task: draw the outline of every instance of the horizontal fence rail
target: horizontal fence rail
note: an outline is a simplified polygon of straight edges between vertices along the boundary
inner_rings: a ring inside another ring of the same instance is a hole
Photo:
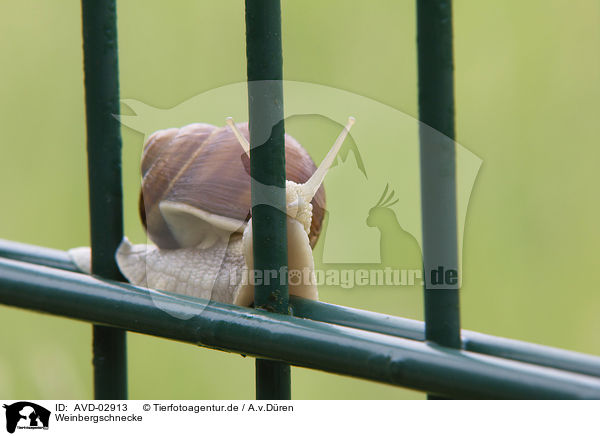
[[[537,344],[494,336],[466,330],[461,330],[462,342],[462,349],[491,356],[499,357],[592,376],[600,377],[600,357],[585,354]],[[423,322],[384,314],[292,297],[292,307],[296,316],[339,325],[421,341],[425,340],[425,326]]]
[[[494,336],[466,330],[462,330],[462,343],[465,350],[519,361],[593,376],[600,377],[600,357],[527,342]],[[425,340],[424,323],[420,321],[315,301],[290,296],[290,302],[294,316],[405,338],[420,341]],[[0,239],[0,257],[28,262],[40,265],[59,268],[68,271],[79,272],[67,253],[63,251]]]
[[[3,258],[0,262],[0,303],[133,331],[257,357],[285,361],[295,365],[358,377],[457,398],[600,398],[600,378],[469,351],[457,350],[420,341],[424,334],[424,323],[294,298],[292,302],[295,317],[244,308],[150,290],[74,272]],[[462,335],[466,345],[470,344],[485,350],[508,355],[530,352],[533,360],[549,363],[560,361],[574,371],[582,369],[597,375],[600,367],[600,358],[473,333],[466,332]],[[17,244],[1,242],[0,254],[16,258],[23,255],[28,261],[52,259],[51,253],[57,254],[54,264],[68,265],[63,252]],[[306,314],[327,322],[298,318]],[[397,334],[413,336],[408,340]],[[168,313],[159,307],[168,308]]]

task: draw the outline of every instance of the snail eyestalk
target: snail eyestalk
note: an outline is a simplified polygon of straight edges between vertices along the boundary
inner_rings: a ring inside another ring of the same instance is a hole
[[[237,127],[232,117],[227,117],[226,122],[231,128],[238,141],[244,150],[247,155],[249,156],[250,152],[250,145],[249,143]]]
[[[324,179],[327,173],[334,161],[342,145],[355,121],[355,117],[349,117],[346,125],[340,134],[332,147],[317,169],[307,182],[302,185],[303,193],[306,199],[310,202],[323,182]]]

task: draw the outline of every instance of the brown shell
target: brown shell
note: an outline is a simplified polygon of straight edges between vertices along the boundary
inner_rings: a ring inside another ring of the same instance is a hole
[[[178,248],[177,244],[158,208],[159,203],[165,200],[182,203],[214,214],[247,222],[250,217],[250,188],[249,159],[242,149],[230,128],[197,123],[182,127],[157,131],[150,136],[145,144],[141,162],[142,180],[139,208],[142,221],[151,240],[161,248]],[[316,166],[304,148],[292,137],[285,134],[286,178],[297,183],[305,183],[316,170]],[[313,215],[309,237],[311,248],[315,245],[319,236],[324,215],[325,201],[325,192],[322,185],[312,201]],[[244,136],[249,139],[248,123],[236,124]]]

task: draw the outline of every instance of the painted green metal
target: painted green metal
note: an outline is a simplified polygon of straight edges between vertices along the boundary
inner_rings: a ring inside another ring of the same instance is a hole
[[[121,169],[121,142],[120,125],[114,116],[119,114],[119,91],[116,11],[115,0],[82,0],[82,16],[86,114],[92,259],[92,270],[94,274],[106,278],[118,280],[122,279],[114,258],[114,254],[123,236]],[[94,388],[96,399],[126,399],[127,393],[126,332],[103,326],[93,326],[93,339]]]
[[[426,339],[447,346],[457,348],[461,347],[458,284],[445,283],[441,286],[435,286],[430,275],[440,267],[446,271],[451,270],[458,271],[457,225],[456,216],[456,188],[454,132],[454,98],[452,16],[451,0],[417,0],[418,79],[420,132],[421,190],[423,237],[423,256],[425,283],[425,307]],[[441,140],[438,132],[446,136],[450,141]]]
[[[285,361],[295,365],[343,374],[458,398],[600,398],[600,379],[445,347],[426,342],[421,342],[259,310],[244,308],[154,291],[91,276],[7,259],[0,259],[0,303],[190,343],[206,347],[267,359]]]
[[[287,282],[287,244],[285,188],[285,162],[282,69],[281,12],[279,0],[246,0],[245,7],[249,121],[251,151],[250,156],[252,204],[253,254],[255,270],[265,273],[269,272],[271,278],[255,286],[255,307],[279,313],[287,313],[289,301]],[[258,360],[256,363],[256,399],[290,399],[291,386],[289,365],[283,362]]]
[[[67,252],[61,250],[37,246],[8,240],[0,239],[0,257],[22,261],[61,269],[78,273],[78,269]]]
[[[462,348],[468,351],[563,370],[596,377],[600,377],[600,357],[517,340],[509,339],[461,329],[462,341]],[[309,300],[291,296],[290,300],[294,316],[306,318],[331,324],[335,324],[419,341],[425,341],[425,326],[424,322],[389,315]]]
[[[456,216],[456,188],[454,132],[454,93],[452,31],[452,13],[450,0],[417,0],[418,79],[420,132],[421,189],[424,275],[426,281],[424,294],[426,331],[426,338],[439,344],[456,348],[460,347],[460,325],[458,285],[432,286],[430,273],[442,266],[446,272],[451,269],[458,271],[457,225]],[[437,131],[446,136],[450,141],[440,140]]]
[[[526,342],[483,334],[462,329],[462,349],[491,356],[500,357],[591,376],[600,377],[600,357]],[[420,321],[352,308],[290,296],[291,311],[294,316],[379,333],[420,341],[425,341],[424,323]],[[0,239],[0,257],[22,261],[72,271],[78,271],[66,252]],[[193,298],[191,303],[198,302]]]
[[[264,359],[256,359],[256,398],[259,400],[282,399],[291,399],[291,369],[288,363],[280,361]]]
[[[412,320],[374,312],[331,304],[319,301],[310,300],[294,296],[290,296],[290,303],[292,310],[294,316],[363,330],[395,336],[418,341],[424,341],[424,323],[420,321]]]

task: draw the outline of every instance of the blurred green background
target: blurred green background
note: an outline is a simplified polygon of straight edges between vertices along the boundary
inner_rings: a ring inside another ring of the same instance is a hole
[[[484,160],[472,194],[465,228],[463,256],[462,322],[463,328],[600,355],[600,258],[596,251],[600,245],[598,193],[600,70],[600,4],[593,0],[541,0],[492,2],[454,1],[457,129],[457,141]],[[81,40],[80,3],[73,0],[56,2],[21,0],[0,3],[1,104],[0,195],[4,202],[0,216],[0,238],[63,249],[89,244]],[[283,1],[284,78],[338,87],[384,103],[414,117],[417,113],[415,23],[415,1]],[[245,79],[244,17],[242,0],[173,2],[132,0],[118,2],[121,96],[162,108],[170,108],[204,91]],[[86,324],[0,306],[0,398],[92,398],[91,327]],[[254,359],[129,333],[130,398],[253,398]],[[424,398],[420,393],[294,367],[293,374],[293,399]],[[324,301],[422,319],[422,300],[418,290],[346,289],[322,287],[319,292]],[[137,214],[141,133],[123,128],[125,232],[135,242],[144,238]]]

